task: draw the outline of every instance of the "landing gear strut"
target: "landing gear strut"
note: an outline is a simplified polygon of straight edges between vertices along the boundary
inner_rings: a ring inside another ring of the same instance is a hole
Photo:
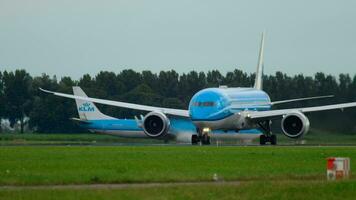
[[[202,145],[209,145],[211,144],[210,139],[209,132],[210,134],[210,129],[206,129],[202,131],[199,129],[197,129],[197,131],[198,135],[192,135],[192,139],[191,140],[193,145],[195,145],[199,143],[200,141]]]
[[[192,143],[192,145],[197,145],[199,141],[198,135],[192,135],[191,141]]]
[[[262,135],[260,135],[260,145],[265,145],[266,143],[270,143],[272,145],[276,145],[277,143],[277,139],[276,135],[273,135],[271,129],[271,124],[272,124],[271,120],[265,120],[267,121],[259,122],[258,124],[263,131],[265,133]]]
[[[202,144],[205,145],[210,145],[211,144],[210,140],[210,136],[206,133],[202,135],[201,140]]]

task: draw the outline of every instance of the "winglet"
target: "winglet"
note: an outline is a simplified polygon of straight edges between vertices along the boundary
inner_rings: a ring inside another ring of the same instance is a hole
[[[254,88],[260,90],[262,90],[263,86],[262,84],[263,82],[262,77],[263,79],[263,66],[264,48],[264,40],[265,34],[263,31],[262,35],[260,47],[259,56],[258,61],[256,74]]]
[[[56,93],[48,90],[42,89],[44,88],[39,87],[39,91],[40,90],[43,92],[53,94]]]

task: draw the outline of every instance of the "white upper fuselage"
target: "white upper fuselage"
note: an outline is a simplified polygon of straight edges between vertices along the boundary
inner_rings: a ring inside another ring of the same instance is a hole
[[[236,130],[250,128],[254,127],[248,127],[248,122],[244,122],[245,118],[244,111],[265,111],[271,109],[271,102],[268,94],[261,90],[250,88],[208,88],[200,91],[193,96],[189,105],[189,110],[190,118],[197,127],[202,128],[220,129],[231,130]]]

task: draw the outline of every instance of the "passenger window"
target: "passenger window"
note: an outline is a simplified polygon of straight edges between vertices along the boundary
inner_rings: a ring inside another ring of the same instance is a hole
[[[193,105],[197,107],[211,107],[215,106],[215,103],[213,102],[194,102],[194,104]]]

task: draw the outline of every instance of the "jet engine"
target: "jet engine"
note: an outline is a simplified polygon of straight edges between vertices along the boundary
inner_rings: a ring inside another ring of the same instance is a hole
[[[164,136],[168,133],[170,126],[170,121],[166,115],[160,112],[157,112],[153,111],[149,113],[144,117],[142,125],[145,134],[150,137],[155,138],[159,137]]]
[[[302,136],[308,132],[310,124],[309,120],[303,113],[299,112],[294,112],[286,115],[282,118],[281,125],[283,133],[288,137],[293,138],[298,138]]]

